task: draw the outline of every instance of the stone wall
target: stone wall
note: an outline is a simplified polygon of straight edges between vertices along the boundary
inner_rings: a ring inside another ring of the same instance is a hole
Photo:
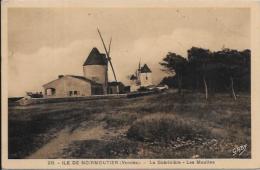
[[[85,77],[92,80],[96,82],[104,85],[106,81],[107,71],[107,66],[103,65],[85,65],[87,66],[83,66],[83,70],[84,74]]]

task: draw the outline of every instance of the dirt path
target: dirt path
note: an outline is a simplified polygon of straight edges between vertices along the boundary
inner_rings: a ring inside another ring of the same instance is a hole
[[[60,154],[63,149],[68,147],[70,143],[71,143],[76,140],[84,140],[99,139],[105,135],[105,130],[102,125],[99,126],[91,128],[78,129],[74,131],[73,130],[72,134],[68,128],[62,130],[58,133],[57,137],[53,139],[38,150],[30,155],[30,156],[26,158],[30,159],[55,158],[59,157]]]
[[[101,139],[114,137],[120,134],[124,133],[126,128],[120,128],[122,129],[116,131],[105,129],[103,124],[99,124],[98,126],[92,127],[87,127],[81,126],[72,132],[71,132],[69,128],[66,128],[62,130],[58,133],[56,137],[39,149],[26,158],[29,159],[34,159],[61,158],[63,149],[68,148],[70,144],[74,141],[85,140],[90,140],[94,139],[98,140]]]

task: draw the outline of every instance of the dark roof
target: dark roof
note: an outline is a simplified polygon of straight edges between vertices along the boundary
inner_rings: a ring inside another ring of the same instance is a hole
[[[141,69],[141,73],[147,73],[152,72],[148,66],[146,65],[148,64],[144,64],[144,65]]]
[[[136,80],[138,78],[134,75],[131,75],[130,78],[130,80]]]
[[[89,82],[92,84],[100,85],[102,85],[94,81],[83,76],[69,75],[68,76],[79,79],[84,81]]]
[[[105,54],[99,52],[99,51],[95,46],[91,51],[89,55],[83,65],[83,66],[88,65],[107,65],[107,61],[106,56]]]
[[[108,86],[115,86],[119,85],[123,86],[125,85],[121,82],[117,82],[113,81],[114,82],[108,82]]]

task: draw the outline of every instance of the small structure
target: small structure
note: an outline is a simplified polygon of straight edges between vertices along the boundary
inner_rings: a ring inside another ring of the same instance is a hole
[[[111,94],[121,94],[125,93],[125,87],[123,83],[121,82],[117,82],[113,81],[115,82],[109,82],[108,85],[108,93]]]
[[[141,67],[139,75],[140,81],[140,85],[143,87],[145,87],[153,85],[152,82],[152,72],[148,66],[146,65],[148,64],[144,64],[143,67]]]
[[[26,92],[26,95],[31,97],[34,98],[43,98],[43,96],[42,92]]]
[[[129,79],[130,79],[130,90],[131,92],[136,91],[142,87],[143,88],[150,86],[152,86],[153,85],[152,80],[152,72],[150,68],[149,68],[147,64],[145,64],[141,67],[139,62],[139,66],[137,70],[136,69],[136,73],[131,75]]]
[[[133,75],[130,76],[130,92],[137,91],[140,87],[140,83],[137,76],[133,74]]]

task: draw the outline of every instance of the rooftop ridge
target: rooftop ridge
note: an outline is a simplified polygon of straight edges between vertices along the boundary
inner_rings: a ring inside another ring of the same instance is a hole
[[[104,53],[100,53],[98,49],[95,47],[94,47],[89,54],[83,65],[83,66],[90,65],[107,65],[107,59],[105,54]]]

